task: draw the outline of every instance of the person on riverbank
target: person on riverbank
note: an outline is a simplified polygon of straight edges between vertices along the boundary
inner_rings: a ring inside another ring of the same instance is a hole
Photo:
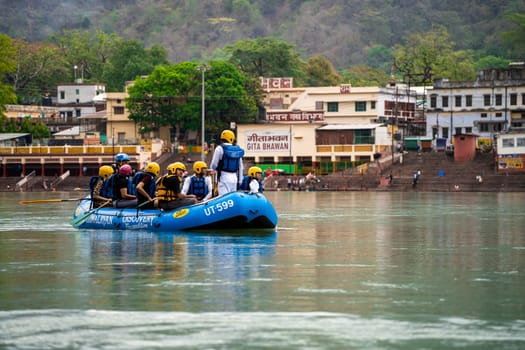
[[[188,177],[184,180],[184,184],[181,192],[185,195],[195,195],[198,201],[204,201],[208,200],[212,198],[213,190],[212,184],[211,177],[207,175],[207,164],[202,161],[196,161],[193,165],[194,174]]]
[[[128,208],[137,206],[137,196],[130,194],[131,190],[130,185],[131,184],[130,177],[132,174],[132,167],[128,164],[124,164],[119,168],[118,172],[115,176],[114,185],[114,189],[115,199],[112,205],[116,208]]]
[[[98,208],[107,206],[111,206],[112,196],[107,194],[109,193],[103,189],[108,186],[108,179],[114,174],[114,170],[111,166],[106,165],[99,167],[99,173],[97,177],[93,177],[90,181],[90,188],[92,203],[92,208]]]
[[[157,193],[156,206],[161,209],[169,211],[184,206],[191,205],[197,203],[196,195],[186,195],[181,192],[182,177],[187,168],[182,162],[175,162],[167,166],[168,173],[157,180]]]
[[[228,193],[236,191],[240,187],[243,176],[243,165],[242,158],[244,154],[244,150],[237,145],[234,146],[235,136],[232,130],[224,130],[220,136],[222,143],[215,148],[210,168],[217,173],[218,189],[219,196]]]
[[[156,177],[160,174],[160,167],[158,163],[154,162],[150,162],[145,168],[144,172],[139,172],[134,176],[133,180],[136,190],[137,201],[137,205],[142,209],[154,209],[154,201],[156,197],[156,186],[155,181]],[[144,204],[147,202],[149,204]]]
[[[243,178],[240,189],[244,191],[248,191],[250,193],[262,193],[264,190],[263,184],[261,180],[262,178],[262,168],[255,166],[251,166],[248,171],[248,175],[245,175]]]

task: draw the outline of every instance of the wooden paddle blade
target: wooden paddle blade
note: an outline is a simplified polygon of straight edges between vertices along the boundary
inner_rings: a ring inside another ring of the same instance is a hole
[[[60,202],[63,200],[59,199],[47,199],[45,200],[23,200],[19,201],[19,204],[26,204],[43,203]]]
[[[23,200],[19,201],[19,204],[28,204],[43,203],[62,202],[71,201],[75,201],[84,200],[81,198],[73,198],[71,199],[53,199],[35,200]]]

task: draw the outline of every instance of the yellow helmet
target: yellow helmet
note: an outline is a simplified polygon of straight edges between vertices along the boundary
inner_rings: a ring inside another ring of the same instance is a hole
[[[193,165],[193,169],[196,174],[202,174],[202,173],[206,168],[207,170],[207,165],[205,162],[201,161],[196,161]]]
[[[233,132],[230,130],[225,130],[223,131],[222,132],[220,137],[222,141],[223,139],[229,143],[233,144],[235,140],[235,136]]]
[[[251,177],[256,177],[257,172],[262,174],[262,170],[261,168],[256,166],[251,166],[248,171],[248,175]]]
[[[114,171],[113,167],[106,165],[99,167],[99,176],[105,179],[109,178],[114,172]]]
[[[150,162],[145,169],[145,173],[146,172],[153,174],[154,176],[158,176],[160,173],[160,167],[158,163],[154,162]]]
[[[179,169],[186,171],[186,167],[183,163],[179,162],[174,162],[176,163],[172,163],[167,166],[167,169],[170,174],[176,174],[176,170]]]

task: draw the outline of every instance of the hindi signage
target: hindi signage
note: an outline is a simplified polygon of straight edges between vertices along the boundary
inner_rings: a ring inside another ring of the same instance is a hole
[[[324,119],[324,111],[315,111],[311,112],[305,111],[294,111],[274,112],[268,111],[266,118],[269,121],[277,121],[290,122],[299,121],[297,122],[306,121],[310,122],[323,121]]]
[[[279,152],[289,152],[291,148],[290,141],[291,143],[291,137],[289,131],[246,131],[245,133],[246,145],[245,150],[249,152],[266,152],[270,153]]]

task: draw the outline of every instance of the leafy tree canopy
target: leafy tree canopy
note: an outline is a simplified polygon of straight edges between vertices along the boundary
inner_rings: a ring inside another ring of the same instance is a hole
[[[9,84],[6,80],[8,74],[15,70],[15,54],[13,49],[11,45],[11,39],[7,36],[0,34],[0,116],[4,113],[6,104],[11,104],[16,102],[16,97],[13,86]]]
[[[374,68],[369,67],[365,65],[357,65],[343,71],[344,81],[353,84],[351,85],[356,87],[371,86],[384,86],[389,82],[389,77],[382,69]]]
[[[170,126],[183,129],[198,130],[201,122],[202,86],[202,70],[197,69],[204,66],[191,62],[184,62],[178,64],[159,66],[148,77],[137,79],[134,85],[128,88],[129,96],[127,106],[130,111],[130,118],[140,124],[143,131],[155,130],[161,126]],[[249,92],[249,79],[230,63],[217,61],[211,61],[204,72],[205,90],[205,132],[215,134],[224,128],[228,127],[230,122],[251,122],[255,121],[257,110],[256,105],[257,97]]]
[[[293,77],[298,84],[304,81],[304,72],[303,74],[304,63],[292,45],[282,41],[267,37],[263,38],[241,40],[231,45],[226,46],[225,50],[230,53],[230,62],[239,68],[245,74],[252,77]]]
[[[305,86],[332,86],[340,84],[342,82],[342,78],[340,74],[335,69],[330,61],[326,57],[318,55],[313,57],[308,60],[305,66]]]

